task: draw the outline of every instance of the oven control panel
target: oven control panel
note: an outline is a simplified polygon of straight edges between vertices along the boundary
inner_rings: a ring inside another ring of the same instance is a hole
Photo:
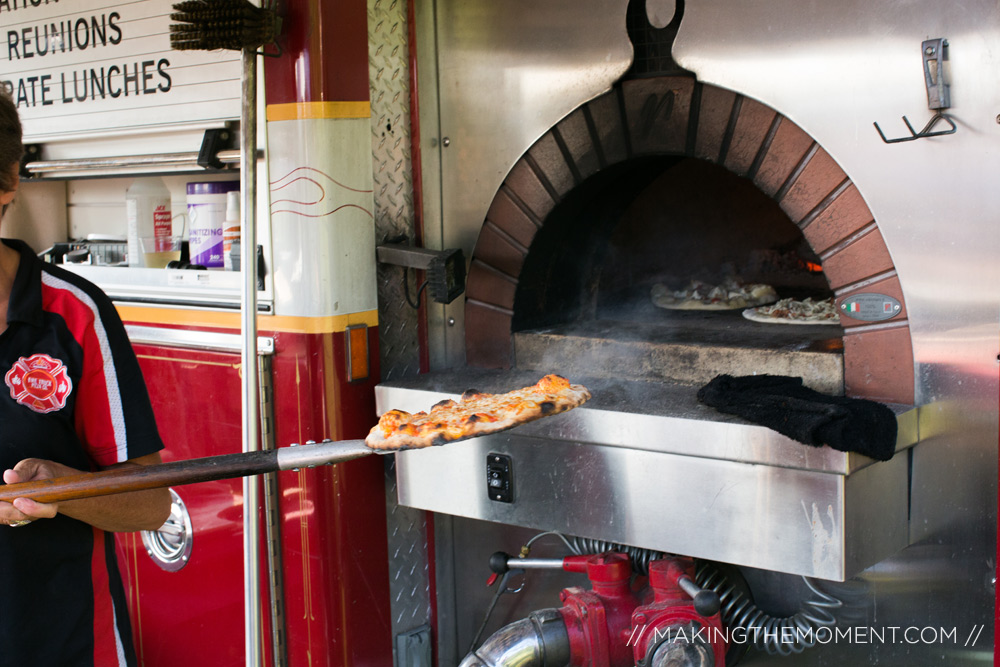
[[[512,458],[508,455],[496,453],[488,453],[486,463],[487,493],[490,500],[499,502],[512,503],[514,499],[513,472]]]

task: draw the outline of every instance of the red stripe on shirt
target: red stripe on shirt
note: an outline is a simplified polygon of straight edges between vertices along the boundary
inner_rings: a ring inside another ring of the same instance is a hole
[[[80,382],[76,390],[75,429],[89,456],[102,468],[119,462],[118,451],[108,398],[108,389],[105,373],[105,364],[111,364],[113,360],[104,358],[94,328],[96,313],[86,304],[82,302],[69,290],[58,288],[42,283],[42,303],[45,310],[59,313],[63,318],[71,334],[83,351],[84,359]]]
[[[120,664],[116,635],[115,612],[112,598],[110,593],[109,578],[106,560],[106,541],[108,534],[94,527],[91,575],[94,594],[94,622],[93,626],[94,654],[94,666],[98,667]]]

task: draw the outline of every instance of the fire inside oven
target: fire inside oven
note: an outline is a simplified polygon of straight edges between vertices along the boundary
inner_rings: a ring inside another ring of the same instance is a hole
[[[554,208],[535,237],[523,264],[514,299],[512,323],[515,364],[522,368],[559,367],[577,375],[604,374],[624,378],[704,383],[717,373],[746,374],[765,372],[800,375],[817,390],[843,394],[842,331],[838,323],[804,326],[760,323],[745,319],[741,300],[728,297],[735,285],[769,285],[775,298],[820,301],[834,298],[823,272],[821,261],[789,216],[751,181],[707,160],[681,156],[640,157],[600,171],[572,191]],[[657,306],[651,295],[658,285],[676,295],[691,294],[685,308]]]

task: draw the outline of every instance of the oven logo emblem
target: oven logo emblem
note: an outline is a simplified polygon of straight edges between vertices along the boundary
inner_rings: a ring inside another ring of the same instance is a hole
[[[25,406],[38,413],[47,413],[61,409],[66,406],[67,399],[72,390],[72,383],[64,363],[45,354],[38,353],[27,358],[21,357],[5,375],[5,382],[10,389],[11,395],[18,403]]]
[[[871,322],[875,322],[890,319],[900,314],[902,310],[901,302],[888,295],[873,293],[857,293],[840,303],[840,308],[843,314],[854,319]]]

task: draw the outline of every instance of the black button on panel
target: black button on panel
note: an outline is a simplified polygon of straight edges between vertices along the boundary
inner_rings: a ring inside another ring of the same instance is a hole
[[[486,468],[487,476],[487,493],[489,498],[494,501],[512,503],[514,499],[513,476],[513,466],[511,456],[497,453],[488,453],[487,458],[487,464]]]

